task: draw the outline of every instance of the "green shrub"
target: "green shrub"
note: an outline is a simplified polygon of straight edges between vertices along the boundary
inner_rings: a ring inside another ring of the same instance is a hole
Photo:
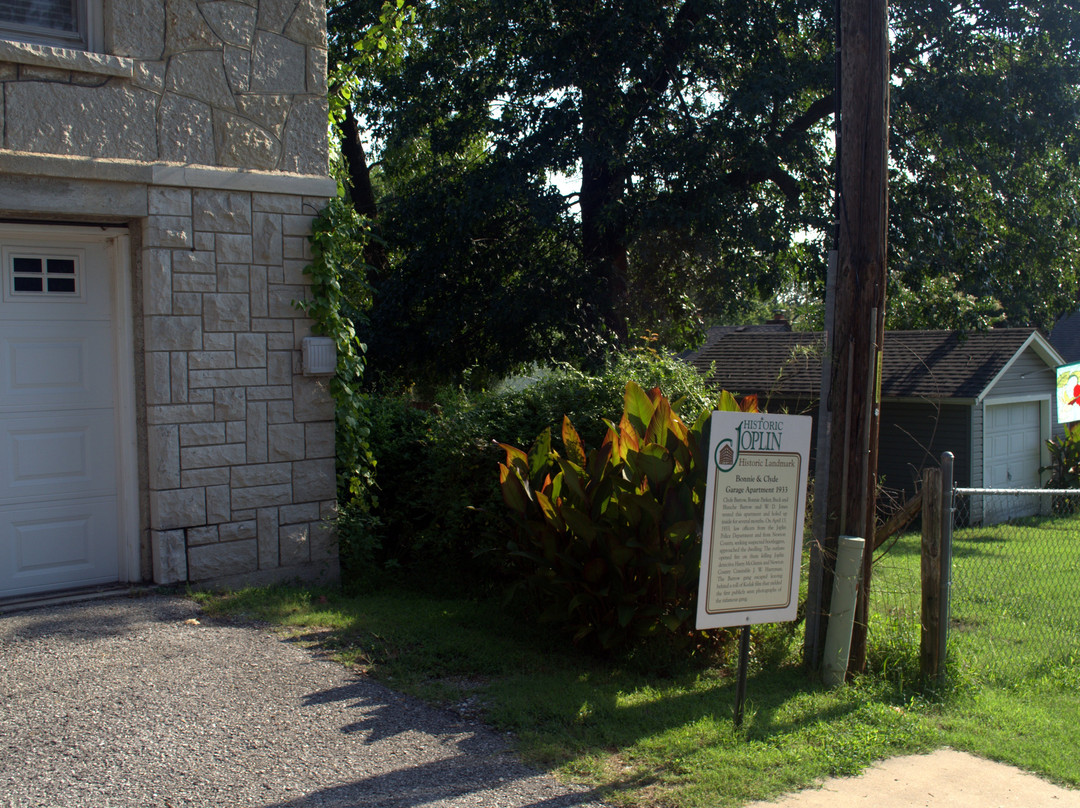
[[[350,593],[362,592],[387,583],[387,569],[383,558],[379,520],[370,511],[369,506],[356,498],[341,503],[335,526],[338,539],[339,556],[343,587]]]
[[[392,581],[409,565],[413,525],[426,519],[424,507],[428,447],[436,417],[431,413],[418,408],[403,397],[368,397],[364,405],[369,417],[368,445],[377,462],[374,485],[369,498],[370,513],[360,506],[343,506],[338,528],[343,582],[352,589],[367,588]]]
[[[449,390],[423,406],[405,396],[371,396],[367,405],[371,421],[369,444],[377,462],[375,480],[377,549],[373,551],[376,567],[399,572],[404,580],[427,591],[485,594],[509,582],[505,553],[506,517],[498,482],[499,443],[526,445],[547,427],[557,429],[564,415],[594,429],[581,432],[585,448],[598,447],[604,435],[603,418],[618,420],[622,407],[622,392],[629,379],[646,388],[658,386],[683,399],[682,412],[692,419],[709,407],[714,396],[689,364],[642,349],[615,358],[607,368],[593,376],[565,366],[536,371],[531,377],[511,378],[494,390],[478,393]]]
[[[608,420],[602,444],[588,453],[568,417],[562,421],[562,453],[553,449],[550,429],[543,431],[528,453],[504,443],[505,463],[500,464],[500,489],[516,528],[511,554],[519,560],[533,601],[541,606],[540,619],[565,626],[575,641],[597,651],[626,650],[657,633],[669,632],[663,638],[686,647],[704,637],[694,627],[707,469],[701,438],[712,409],[702,410],[689,427],[657,387],[647,393],[632,381],[625,386],[623,414],[617,425]],[[716,409],[739,410],[734,398],[724,393]],[[756,401],[746,407],[756,412]]]
[[[1059,438],[1053,438],[1045,442],[1051,459],[1050,465],[1041,471],[1050,471],[1051,476],[1045,487],[1049,488],[1072,489],[1080,488],[1080,423],[1065,425],[1064,434]],[[1060,496],[1053,498],[1052,507],[1056,514],[1074,514],[1080,506],[1080,501],[1073,497]]]
[[[1042,470],[1051,471],[1051,478],[1047,485],[1052,488],[1075,488],[1080,487],[1080,423],[1065,424],[1063,435],[1059,438],[1053,438],[1045,442],[1051,458],[1051,464]]]

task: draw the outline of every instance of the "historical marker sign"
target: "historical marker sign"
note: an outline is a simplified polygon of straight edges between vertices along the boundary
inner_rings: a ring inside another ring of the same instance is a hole
[[[710,455],[696,625],[699,629],[790,621],[796,616],[812,421],[810,417],[753,413],[714,412],[711,421]]]

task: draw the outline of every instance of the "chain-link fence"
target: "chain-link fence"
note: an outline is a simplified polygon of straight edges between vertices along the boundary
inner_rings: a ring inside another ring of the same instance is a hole
[[[1006,681],[1024,679],[1061,664],[1080,664],[1080,491],[960,489],[954,489],[951,592],[949,616],[949,664],[977,678]]]
[[[914,677],[918,675],[921,622],[921,536],[915,531],[892,537],[875,552],[870,590],[870,614],[868,620],[868,660],[873,669],[883,673]]]
[[[1023,681],[1061,665],[1080,665],[1080,491],[954,489],[951,547],[951,583],[948,587],[947,675],[1004,683]],[[922,537],[917,529],[890,539],[876,551],[870,592],[871,606],[868,630],[870,664],[879,670],[900,669],[906,675],[917,673],[922,629]]]

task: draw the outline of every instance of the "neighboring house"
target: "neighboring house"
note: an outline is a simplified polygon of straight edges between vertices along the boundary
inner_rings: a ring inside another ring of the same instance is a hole
[[[1013,488],[1041,487],[1045,476],[1039,472],[1049,461],[1044,441],[1061,431],[1057,425],[1055,368],[1063,360],[1040,332],[1030,328],[1013,328],[963,334],[945,331],[886,332],[884,343],[878,473],[885,489],[911,494],[923,467],[937,465],[942,451],[954,453],[956,485],[964,487]],[[728,334],[705,345],[688,360],[715,385],[739,395],[757,394],[763,409],[816,415],[820,387],[822,333],[784,333]],[[982,502],[976,502],[971,521],[983,521]]]
[[[736,326],[714,326],[707,329],[705,343],[709,344],[731,334],[767,333],[788,333],[792,331],[790,323],[782,313],[778,312],[772,320],[758,324],[748,324]]]
[[[323,520],[335,510],[334,413],[323,379],[304,375],[300,352],[311,325],[292,305],[305,294],[310,222],[336,188],[327,176],[326,42],[323,4],[309,0],[2,0],[0,15],[0,598],[114,582],[264,582],[286,578],[331,578],[337,574],[336,546]]]
[[[687,350],[680,353],[678,357],[688,361],[692,357],[698,354],[705,346],[709,345],[726,336],[733,334],[768,333],[787,333],[791,332],[790,322],[779,316],[773,320],[763,324],[753,324],[734,326],[715,326],[707,328],[704,346],[702,348]]]
[[[1050,342],[1062,357],[1065,363],[1074,363],[1080,361],[1080,311],[1074,311],[1060,317],[1055,323],[1049,337]]]

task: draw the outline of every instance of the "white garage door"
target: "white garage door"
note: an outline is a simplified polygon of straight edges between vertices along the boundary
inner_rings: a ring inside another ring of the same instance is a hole
[[[70,229],[51,236],[47,227],[19,232],[6,228],[0,231],[3,289],[0,298],[0,598],[119,580],[118,509],[112,275],[104,238],[73,236]]]
[[[1039,473],[1041,454],[1041,401],[987,405],[985,415],[985,429],[987,468],[987,488],[1039,488],[1041,482]],[[1010,518],[1039,513],[1040,501],[1039,497],[987,497],[985,520],[990,523]]]

